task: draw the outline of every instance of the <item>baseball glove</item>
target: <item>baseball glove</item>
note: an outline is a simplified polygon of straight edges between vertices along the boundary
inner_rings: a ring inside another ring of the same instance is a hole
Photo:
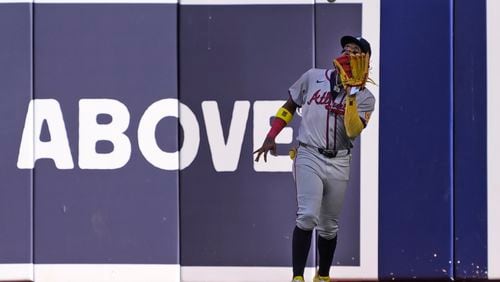
[[[348,55],[344,55],[335,59],[334,64],[339,72],[341,81],[344,87],[358,87],[363,88],[367,82],[374,82],[368,77],[369,69],[369,60],[370,58],[368,54],[362,53],[363,54]]]

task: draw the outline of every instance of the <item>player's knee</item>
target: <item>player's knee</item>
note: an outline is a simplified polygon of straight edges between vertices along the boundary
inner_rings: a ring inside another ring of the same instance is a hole
[[[317,226],[318,222],[318,217],[314,215],[310,214],[302,214],[297,217],[296,223],[299,228],[307,231],[312,230]]]
[[[322,230],[318,230],[318,235],[327,240],[329,240],[333,239],[337,236],[338,228],[334,228],[336,229]]]
[[[338,222],[335,220],[331,221],[326,222],[326,224],[322,225],[318,228],[318,234],[325,239],[330,240],[336,237],[338,232],[339,228]]]

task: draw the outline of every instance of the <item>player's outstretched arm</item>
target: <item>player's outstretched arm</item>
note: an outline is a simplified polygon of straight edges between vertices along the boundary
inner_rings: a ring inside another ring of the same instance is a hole
[[[353,95],[347,98],[345,112],[344,121],[344,125],[346,129],[347,136],[350,138],[354,138],[360,135],[361,131],[364,129],[364,125],[359,115],[357,108],[356,97]]]
[[[271,125],[271,128],[264,141],[262,146],[253,153],[257,155],[254,161],[258,161],[263,153],[264,161],[267,162],[267,154],[270,150],[272,155],[276,155],[276,147],[275,138],[281,131],[293,118],[293,116],[298,106],[293,100],[289,97],[287,101],[278,111]]]
[[[366,125],[363,121],[359,115],[356,98],[356,95],[347,95],[346,105],[344,119],[344,125],[346,129],[346,132],[349,138],[354,138],[359,136],[362,131],[366,126]],[[349,87],[346,89],[347,93],[350,93],[351,88]]]

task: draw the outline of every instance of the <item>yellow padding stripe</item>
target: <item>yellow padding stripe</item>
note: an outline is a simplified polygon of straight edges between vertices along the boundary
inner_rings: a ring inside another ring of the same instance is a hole
[[[293,114],[289,111],[283,107],[281,107],[278,111],[276,115],[276,117],[283,119],[287,124],[292,120],[293,116]]]

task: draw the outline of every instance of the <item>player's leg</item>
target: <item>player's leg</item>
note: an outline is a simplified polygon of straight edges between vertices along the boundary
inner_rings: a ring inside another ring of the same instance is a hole
[[[319,263],[319,267],[316,279],[315,281],[330,281],[330,277],[329,274],[337,244],[337,235],[332,239],[325,239],[322,235],[318,235],[317,245],[318,247]]]
[[[339,229],[339,221],[340,215],[344,201],[346,189],[348,185],[349,167],[349,159],[337,158],[334,162],[336,168],[328,174],[325,185],[325,190],[323,200],[321,207],[318,229],[318,238],[319,268],[318,272],[319,276],[329,276],[329,273],[337,243],[337,233]]]
[[[305,266],[310,247],[313,229],[318,225],[323,191],[323,183],[317,172],[317,164],[313,161],[315,157],[310,151],[299,149],[297,156],[295,160],[295,181],[297,192],[297,200],[298,208],[295,228],[294,228],[292,244],[292,254],[293,270],[294,276],[303,276]]]

